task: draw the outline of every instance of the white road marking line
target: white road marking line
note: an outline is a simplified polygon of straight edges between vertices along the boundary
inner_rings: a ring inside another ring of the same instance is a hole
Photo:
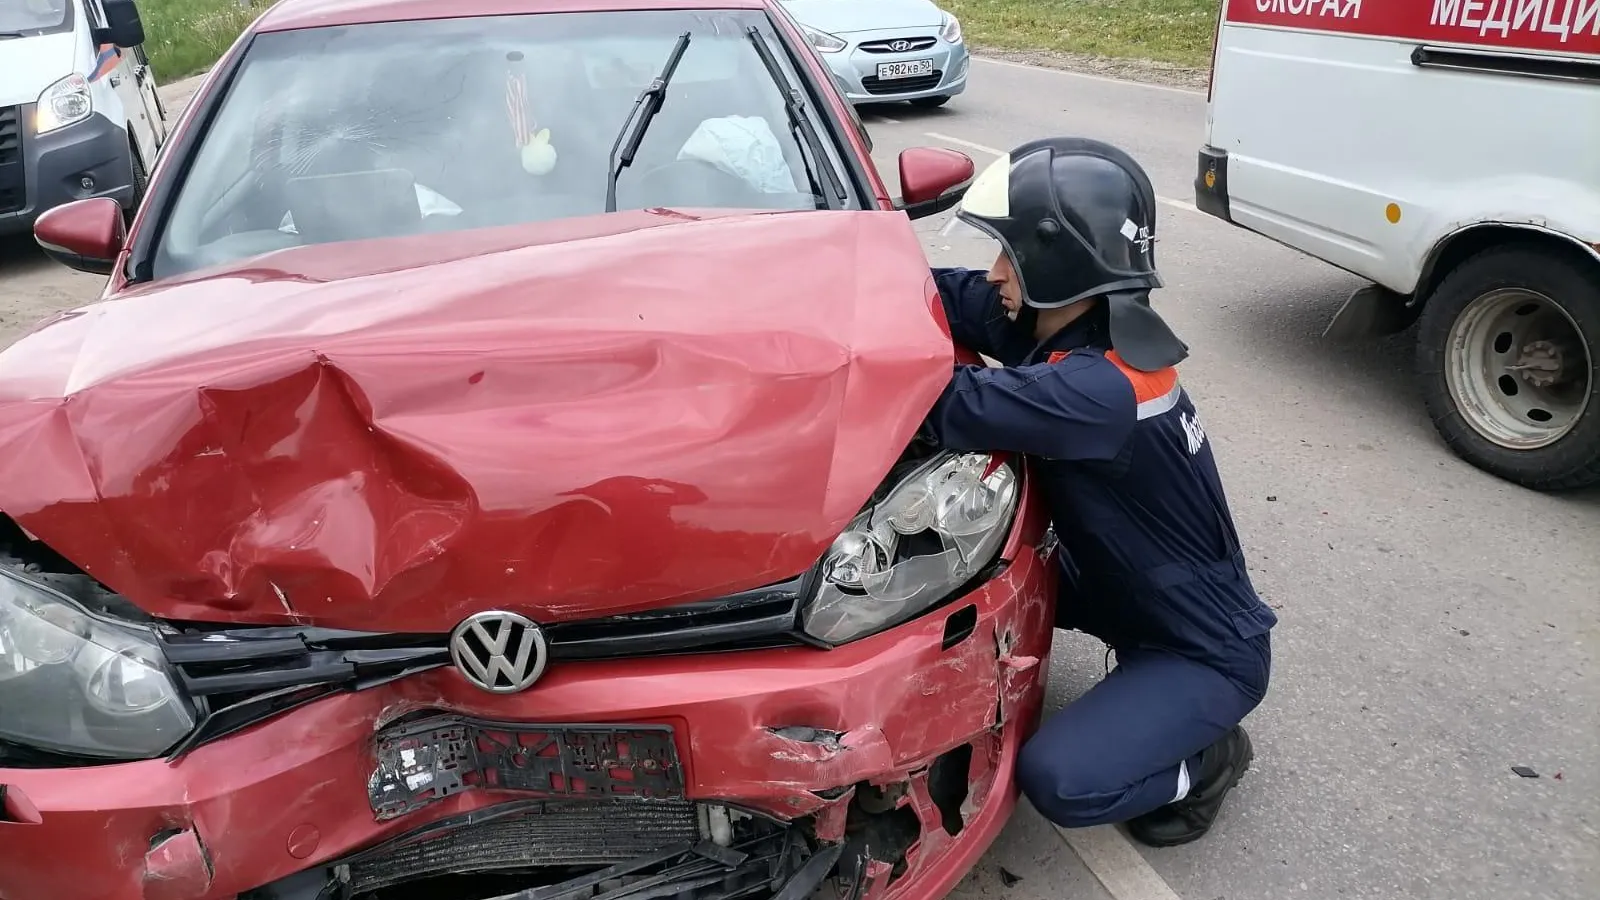
[[[1112,825],[1083,829],[1055,829],[1062,838],[1115,900],[1181,900],[1178,896],[1126,838]]]
[[[924,136],[965,147],[995,156],[1003,156],[1008,152],[956,137],[934,132],[924,132]]]
[[[995,156],[1003,156],[1007,152],[998,149],[945,134],[932,132],[924,132],[925,136]],[[1157,202],[1179,209],[1199,213],[1198,208],[1192,203],[1185,201],[1161,196],[1157,196]]]
[[[973,60],[993,65],[1035,71],[1089,80],[1204,97],[1206,92],[1189,88],[1091,74],[1065,69],[1032,65],[978,56],[970,56]]]

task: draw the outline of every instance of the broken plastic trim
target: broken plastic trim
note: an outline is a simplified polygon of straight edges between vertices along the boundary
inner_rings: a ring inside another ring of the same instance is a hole
[[[454,715],[422,717],[382,730],[375,745],[376,767],[368,781],[369,800],[376,819],[383,821],[409,814],[454,795],[473,790],[525,791],[543,796],[594,800],[615,798],[684,799],[684,778],[671,727],[662,725],[530,724],[499,723]]]
[[[581,897],[587,900],[641,900],[675,896],[717,885],[723,888],[703,897],[730,900],[770,892],[774,885],[782,884],[776,892],[767,894],[775,900],[803,900],[817,890],[843,851],[841,845],[827,845],[808,859],[789,875],[789,868],[804,849],[803,840],[792,829],[781,834],[757,839],[731,848],[723,848],[708,841],[692,846],[680,846],[554,885],[497,897],[492,900],[567,900]],[[594,891],[605,882],[643,874],[653,868],[657,871],[608,891]]]
[[[488,900],[652,900],[669,897],[691,900],[738,900],[745,897],[766,900],[803,900],[813,895],[838,864],[844,849],[843,844],[816,845],[804,828],[756,817],[763,824],[756,832],[737,839],[727,846],[705,839],[686,839],[677,832],[663,841],[663,845],[557,883],[537,886]],[[459,834],[493,826],[498,819],[523,815],[541,816],[536,806],[553,801],[528,801],[478,811],[438,822],[333,863],[285,879],[246,897],[340,900],[401,886],[435,877],[403,862],[397,864],[412,875],[394,871],[394,854],[406,854]],[[380,867],[390,875],[376,881],[359,870]],[[517,868],[534,871],[555,863],[531,860]],[[428,868],[441,874],[456,870],[454,866],[438,861]],[[578,809],[589,804],[564,804]],[[508,869],[503,863],[491,868]]]

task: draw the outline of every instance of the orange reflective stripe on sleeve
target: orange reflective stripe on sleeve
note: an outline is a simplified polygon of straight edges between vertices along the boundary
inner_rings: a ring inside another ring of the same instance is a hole
[[[1170,367],[1154,372],[1143,372],[1128,365],[1115,351],[1106,352],[1106,359],[1111,362],[1127,377],[1134,388],[1137,405],[1137,419],[1142,420],[1166,413],[1175,407],[1181,392],[1176,368]]]
[[[1181,392],[1176,367],[1169,367],[1156,372],[1144,372],[1129,366],[1113,349],[1105,352],[1105,358],[1114,365],[1127,378],[1134,388],[1137,407],[1137,420],[1143,420],[1166,413],[1175,407]],[[1067,358],[1071,351],[1053,351],[1047,357],[1048,364],[1055,364]]]

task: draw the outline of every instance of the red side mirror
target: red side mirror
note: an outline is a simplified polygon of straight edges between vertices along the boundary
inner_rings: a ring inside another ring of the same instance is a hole
[[[958,203],[975,176],[974,162],[964,153],[943,148],[915,147],[902,151],[897,159],[902,192],[902,198],[895,207],[904,210],[910,218],[917,219],[948,210]]]
[[[48,210],[37,219],[34,225],[35,240],[50,258],[73,269],[95,274],[110,275],[125,244],[127,234],[122,207],[111,198],[92,198],[73,202]]]

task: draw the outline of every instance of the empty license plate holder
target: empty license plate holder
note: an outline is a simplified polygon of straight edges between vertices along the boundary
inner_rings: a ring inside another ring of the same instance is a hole
[[[683,774],[671,727],[655,725],[541,724],[497,723],[449,715],[419,720],[380,731],[375,745],[377,763],[369,779],[369,799],[376,818],[381,821],[401,816],[465,791],[483,789],[515,791],[546,798],[585,800],[626,798],[681,799],[685,796]]]

